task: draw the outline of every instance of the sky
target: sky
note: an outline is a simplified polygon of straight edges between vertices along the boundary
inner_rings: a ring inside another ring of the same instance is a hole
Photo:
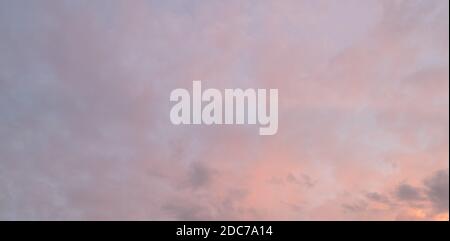
[[[249,0],[245,1],[191,0],[132,0],[0,0],[0,220],[449,220],[449,2],[445,0]],[[260,136],[255,125],[173,125],[170,120],[170,92],[177,88],[192,88],[192,80],[201,80],[205,88],[279,89],[279,130],[275,136]]]

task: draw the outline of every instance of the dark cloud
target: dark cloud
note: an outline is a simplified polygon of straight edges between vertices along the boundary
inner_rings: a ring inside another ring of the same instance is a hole
[[[199,162],[196,162],[191,165],[189,172],[189,181],[188,185],[194,188],[202,187],[203,186],[211,182],[212,174],[213,176],[213,172],[214,171],[209,168],[203,163]]]
[[[366,196],[368,199],[372,201],[381,203],[386,204],[391,204],[391,201],[389,197],[385,195],[375,192],[369,192],[371,193],[367,193]]]
[[[405,201],[417,201],[423,199],[420,188],[412,186],[408,184],[405,183],[398,186],[395,192],[395,196],[400,200]]]
[[[358,213],[367,211],[368,207],[368,203],[367,202],[363,200],[360,200],[355,202],[347,204],[343,204],[342,207],[343,207],[345,211],[354,213]]]
[[[394,210],[400,210],[397,219],[406,220],[419,219],[432,219],[436,215],[442,214],[449,211],[449,169],[437,171],[422,181],[422,185],[418,186],[414,186],[408,183],[401,183],[395,188],[394,192],[386,194],[377,192],[370,192],[365,194],[365,200],[368,202],[360,201],[343,205],[343,207],[346,211],[369,213],[367,212],[378,211],[370,204],[384,204],[386,209],[390,212]],[[417,216],[417,214],[408,212],[409,207],[415,210],[419,210],[422,212],[421,216]]]
[[[316,184],[317,181],[315,180],[310,176],[306,174],[301,173],[299,177],[298,177],[291,173],[286,177],[286,179],[288,182],[297,184],[302,185],[309,188],[313,188]]]
[[[433,205],[433,208],[438,212],[449,212],[449,169],[443,170],[438,171],[432,176],[424,181],[426,195]]]

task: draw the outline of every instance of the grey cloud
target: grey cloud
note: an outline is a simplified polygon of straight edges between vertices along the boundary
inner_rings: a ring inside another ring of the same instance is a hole
[[[406,183],[402,183],[395,188],[394,192],[386,194],[377,192],[370,192],[365,194],[365,199],[369,203],[361,202],[362,201],[343,205],[344,209],[353,212],[362,212],[371,211],[370,203],[379,203],[387,205],[388,210],[395,210],[401,207],[413,207],[426,210],[428,217],[430,217],[435,214],[439,214],[444,212],[448,212],[449,208],[449,169],[439,170],[422,181],[422,185],[416,186]]]
[[[193,187],[193,188],[197,188],[205,185],[210,182],[214,171],[207,167],[204,163],[198,162],[191,164],[191,166],[189,172],[189,185]]]
[[[167,211],[170,215],[175,216],[175,219],[180,220],[184,220],[191,221],[200,220],[211,219],[206,217],[208,213],[205,208],[197,204],[189,203],[183,200],[180,200],[176,202],[172,201],[171,203],[163,205],[163,209]]]
[[[250,208],[243,207],[240,203],[249,194],[248,190],[240,188],[230,188],[221,199],[216,200],[214,196],[207,193],[195,192],[199,190],[191,190],[179,191],[178,197],[174,197],[167,200],[167,203],[162,206],[162,209],[166,211],[170,217],[172,217],[177,220],[214,220],[218,219],[225,220],[234,220],[244,213],[250,216],[258,216],[259,212]]]
[[[312,177],[308,175],[303,173],[298,177],[292,173],[290,173],[286,178],[287,181],[291,183],[295,183],[301,185],[302,185],[308,188],[312,188],[316,185],[317,181],[312,178]]]
[[[342,206],[344,209],[345,210],[349,212],[356,213],[363,212],[367,210],[368,208],[368,204],[367,202],[363,200],[361,200],[351,203],[343,204]]]
[[[449,211],[449,169],[445,170],[441,170],[436,172],[433,176],[429,178],[424,181],[426,195],[433,205],[434,209],[439,212]]]
[[[417,187],[412,186],[408,184],[405,183],[398,186],[395,192],[395,196],[400,200],[405,201],[417,201],[422,199],[421,189]]]
[[[372,201],[381,203],[386,204],[391,204],[391,201],[389,197],[385,195],[375,192],[369,192],[371,193],[367,193],[366,196],[368,199]]]
[[[399,201],[423,201],[430,202],[435,212],[443,212],[449,210],[449,173],[448,169],[437,171],[429,177],[423,180],[423,186],[419,187],[415,187],[408,184],[402,184],[397,187],[395,194]]]

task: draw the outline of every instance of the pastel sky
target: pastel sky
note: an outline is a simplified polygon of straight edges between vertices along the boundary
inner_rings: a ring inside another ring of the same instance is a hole
[[[226,0],[147,0],[0,0],[0,220],[430,220],[449,220],[449,0]],[[170,121],[170,92],[177,88],[192,88],[192,80],[202,80],[205,88],[279,88],[279,130],[276,136],[258,136],[258,126],[173,126]]]

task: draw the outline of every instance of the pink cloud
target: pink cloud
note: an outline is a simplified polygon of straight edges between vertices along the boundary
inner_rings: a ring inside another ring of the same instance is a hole
[[[19,1],[1,1],[0,7],[0,219],[89,219],[174,220],[210,219],[343,220],[448,219],[448,95],[448,1],[300,1],[155,1],[83,1],[65,2],[48,0],[38,4]],[[203,80],[206,86],[216,88],[278,88],[280,93],[280,132],[274,137],[260,137],[252,126],[172,126],[169,120],[169,92],[175,88],[190,88],[193,80]]]

